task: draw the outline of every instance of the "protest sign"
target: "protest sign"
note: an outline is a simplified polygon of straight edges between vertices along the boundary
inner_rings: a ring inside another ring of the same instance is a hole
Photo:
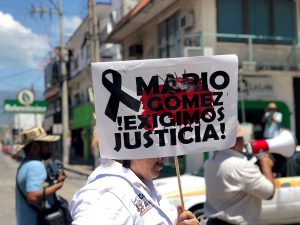
[[[236,55],[225,55],[223,56],[177,58],[96,63],[92,63],[92,74],[95,99],[96,122],[100,143],[100,151],[101,157],[113,159],[130,159],[162,157],[225,149],[233,146],[235,142],[237,121],[237,94],[238,72],[238,61]]]

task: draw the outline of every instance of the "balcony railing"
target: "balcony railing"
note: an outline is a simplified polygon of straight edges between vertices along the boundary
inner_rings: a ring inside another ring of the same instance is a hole
[[[296,39],[292,38],[276,36],[249,35],[243,34],[233,34],[211,33],[200,32],[198,33],[189,34],[184,36],[184,43],[185,47],[190,46],[199,46],[199,55],[207,55],[206,52],[209,52],[215,55],[230,54],[237,54],[239,59],[240,66],[255,66],[256,69],[298,70],[298,64],[299,50],[297,47]],[[209,47],[210,51],[206,51]]]

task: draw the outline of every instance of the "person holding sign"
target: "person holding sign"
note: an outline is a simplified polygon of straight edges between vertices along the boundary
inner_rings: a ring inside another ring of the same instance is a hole
[[[261,202],[262,198],[267,200],[272,199],[275,191],[272,173],[273,162],[267,154],[261,157],[259,164],[260,168],[252,162],[248,161],[242,153],[244,141],[243,132],[240,126],[238,125],[236,142],[234,146],[230,149],[216,152],[214,156],[205,163],[204,173],[205,177],[207,199],[204,208],[205,214],[209,217],[207,225],[225,225],[227,224],[250,225],[258,224],[260,218]]]
[[[162,157],[175,156],[196,153],[201,149],[208,151],[227,148],[233,145],[235,141],[236,118],[237,112],[237,88],[238,60],[235,54],[225,56],[199,57],[125,61],[113,62],[92,63],[93,90],[95,91],[95,108],[99,138],[101,142],[101,156],[108,159],[114,159],[101,164],[91,175],[83,188],[76,193],[70,207],[74,221],[72,225],[114,224],[123,225],[160,224],[191,225],[199,223],[194,215],[180,206],[176,210],[157,191],[153,184],[152,180],[158,177],[163,166]],[[176,170],[178,177],[179,190],[181,190],[180,179],[180,173]],[[181,193],[181,206],[183,204]]]
[[[70,209],[73,220],[73,225],[92,225],[96,224],[111,225],[111,224],[126,225],[133,224],[131,225],[151,224],[198,225],[199,223],[195,216],[189,211],[184,211],[181,206],[178,206],[176,216],[176,210],[156,189],[152,181],[154,178],[158,177],[163,167],[163,158],[149,158],[147,159],[123,160],[106,160],[106,163],[101,163],[99,167],[91,174],[83,188],[76,192],[70,205]]]

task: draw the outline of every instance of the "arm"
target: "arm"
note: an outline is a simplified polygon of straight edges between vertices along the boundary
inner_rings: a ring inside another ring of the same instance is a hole
[[[272,121],[277,123],[281,123],[282,121],[282,114],[280,112],[276,112],[274,113],[273,113],[272,117]]]
[[[55,183],[55,184],[45,188],[45,198],[47,198],[52,195],[62,187],[64,183],[65,176],[64,176],[62,171],[60,171],[58,177],[57,183]],[[26,193],[27,201],[31,204],[36,204],[42,201],[43,197],[43,188],[37,191],[28,192]]]
[[[270,115],[270,112],[266,111],[263,116],[262,119],[262,123],[265,123],[267,119]]]
[[[260,160],[259,162],[262,174],[273,184],[273,192],[269,198],[267,199],[269,200],[273,198],[275,191],[274,179],[272,173],[273,162],[271,158],[270,158],[268,154],[265,154]]]
[[[251,162],[242,163],[240,164],[237,172],[240,174],[240,178],[239,182],[241,182],[242,186],[241,186],[243,191],[250,194],[255,196],[260,199],[270,199],[273,197],[275,188],[273,179],[272,174],[272,169],[273,163],[270,158],[266,155],[265,155],[261,157],[261,161],[258,163],[262,165],[263,169],[260,169],[258,165],[256,165]]]

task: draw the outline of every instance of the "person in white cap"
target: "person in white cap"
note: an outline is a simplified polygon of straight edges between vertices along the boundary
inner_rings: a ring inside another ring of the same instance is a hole
[[[253,225],[258,224],[260,219],[261,203],[261,199],[272,199],[275,191],[274,180],[272,174],[273,161],[271,159],[267,154],[261,157],[259,161],[260,168],[255,164],[247,159],[243,153],[244,137],[245,131],[238,125],[236,141],[235,145],[229,149],[216,152],[213,157],[206,161],[204,168],[205,181],[206,185],[206,202],[204,206],[204,212],[207,217],[209,217],[207,224],[210,225],[226,225],[230,224],[245,225]]]
[[[277,106],[276,104],[272,102],[273,103],[269,103],[266,111],[262,119],[262,123],[264,124],[264,131],[263,136],[265,139],[269,139],[273,138],[278,135],[279,131],[281,127],[282,117],[282,113],[277,110]]]
[[[58,177],[56,183],[47,187],[44,182],[47,177],[47,173],[46,168],[42,160],[48,160],[51,156],[50,142],[54,142],[59,140],[61,136],[51,135],[47,135],[42,127],[31,128],[21,133],[22,145],[18,148],[24,150],[25,154],[25,158],[22,162],[18,170],[16,177],[16,209],[17,225],[37,225],[37,213],[32,206],[39,208],[46,207],[46,208],[50,207],[53,202],[54,194],[63,186],[65,177],[62,171],[59,171]]]

